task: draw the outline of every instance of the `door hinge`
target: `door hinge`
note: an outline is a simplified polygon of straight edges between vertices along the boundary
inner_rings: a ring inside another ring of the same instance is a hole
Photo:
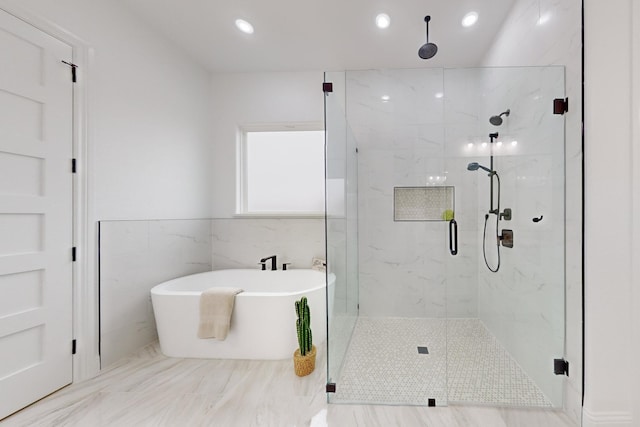
[[[76,251],[77,253],[76,247],[72,247],[72,262],[75,262],[76,260]]]
[[[75,355],[76,353],[77,346],[76,339],[73,339],[72,342],[72,355]]]
[[[569,376],[569,362],[564,360],[565,359],[554,359],[554,374],[557,375],[564,375]]]
[[[330,82],[324,82],[322,87],[324,93],[329,93],[333,92],[333,84]]]
[[[336,391],[336,384],[334,383],[327,383],[326,386],[326,393],[335,393]]]
[[[73,158],[72,161],[72,167],[71,169],[72,173],[76,173],[77,171],[77,163],[75,158]]]
[[[565,112],[568,112],[568,98],[555,98],[553,102],[553,113],[557,115],[564,115]]]
[[[75,64],[62,60],[61,62],[71,67],[72,75],[72,82],[76,84],[77,80],[76,70],[78,66]]]

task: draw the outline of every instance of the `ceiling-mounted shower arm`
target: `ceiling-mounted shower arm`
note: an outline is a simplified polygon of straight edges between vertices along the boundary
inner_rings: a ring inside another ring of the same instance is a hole
[[[425,59],[429,59],[433,57],[437,53],[438,49],[437,45],[429,42],[429,23],[431,18],[428,14],[424,19],[426,26],[426,43],[420,47],[418,53],[420,58]]]
[[[425,16],[424,20],[426,24],[426,40],[428,44],[429,36],[429,23],[431,19],[431,17],[427,15],[428,16]]]

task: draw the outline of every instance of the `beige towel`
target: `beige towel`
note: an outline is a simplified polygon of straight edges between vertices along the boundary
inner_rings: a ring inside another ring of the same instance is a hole
[[[312,258],[312,264],[311,269],[314,270],[322,272],[326,272],[326,260],[321,258],[317,258],[316,257]]]
[[[198,338],[215,338],[219,340],[224,340],[227,336],[230,324],[235,298],[238,293],[242,292],[243,289],[227,287],[217,287],[203,291],[200,297],[200,320],[198,330]]]

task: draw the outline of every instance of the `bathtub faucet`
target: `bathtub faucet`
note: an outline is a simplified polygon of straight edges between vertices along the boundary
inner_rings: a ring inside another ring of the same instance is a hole
[[[277,270],[277,266],[276,255],[272,255],[274,256],[267,257],[260,260],[260,262],[262,265],[262,270],[264,270],[266,269],[265,264],[268,260],[271,260],[271,270]]]

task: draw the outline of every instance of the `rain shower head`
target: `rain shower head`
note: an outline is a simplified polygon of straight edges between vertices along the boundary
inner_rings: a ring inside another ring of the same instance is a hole
[[[430,16],[425,16],[424,20],[426,24],[426,43],[420,47],[418,54],[420,58],[425,59],[429,59],[433,57],[437,53],[438,47],[433,43],[429,43],[429,22],[431,18]]]
[[[482,169],[490,173],[490,174],[494,172],[490,169],[484,166],[483,166],[476,162],[473,162],[468,164],[467,169],[470,171],[475,171],[479,169]]]
[[[489,120],[492,125],[496,126],[500,126],[503,122],[502,116],[504,115],[508,117],[510,114],[510,109],[507,109],[507,110],[503,112],[498,115],[491,116]]]

